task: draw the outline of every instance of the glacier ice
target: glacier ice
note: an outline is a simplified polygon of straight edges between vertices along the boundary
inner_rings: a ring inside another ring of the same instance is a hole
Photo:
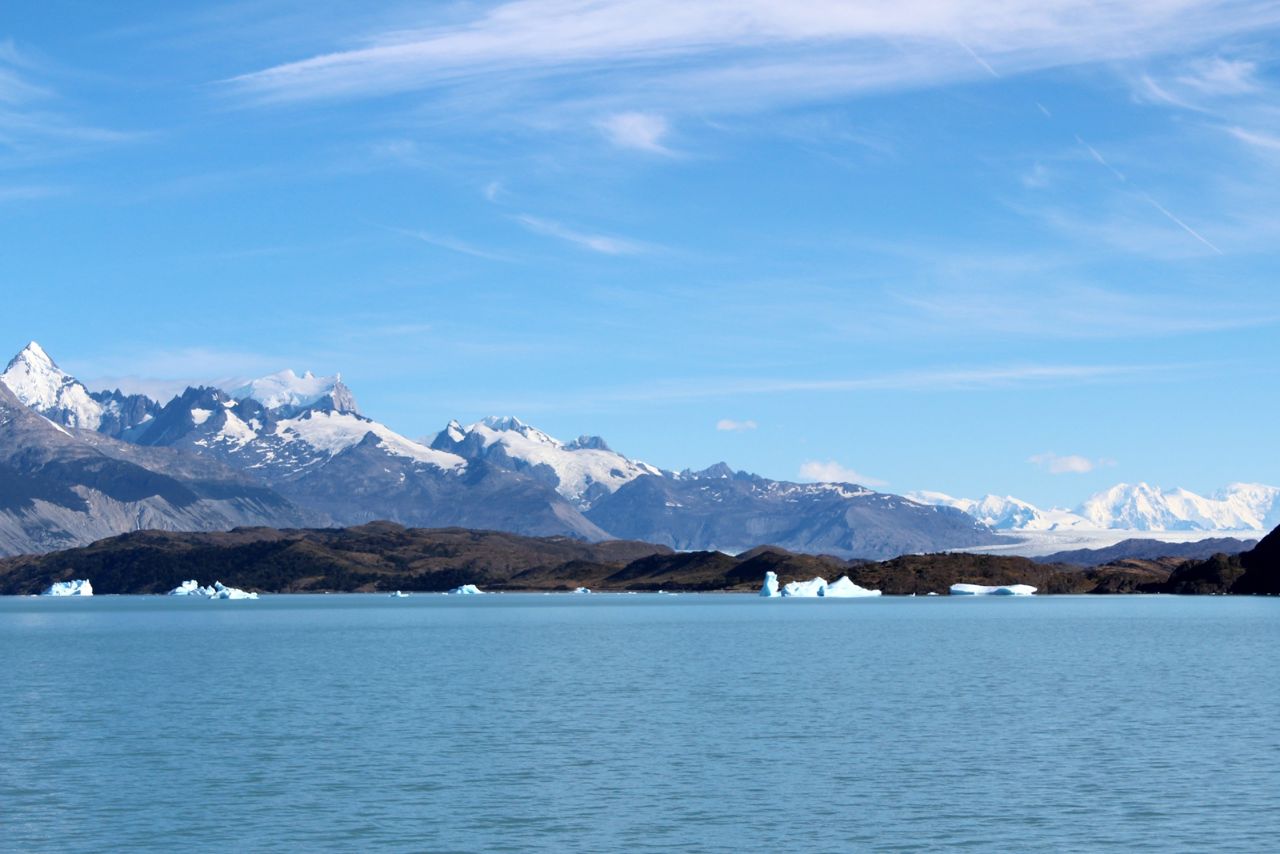
[[[248,592],[241,589],[224,586],[220,581],[216,581],[212,589],[213,591],[211,598],[216,599],[230,600],[249,599],[259,599],[257,592]],[[205,591],[210,588],[204,588]]]
[[[479,595],[485,593],[475,585],[473,584],[463,584],[447,592],[451,595]]]
[[[765,577],[760,593],[761,597],[776,597],[780,595],[778,581],[776,573],[772,571],[767,571]]]
[[[792,581],[783,586],[781,593],[783,597],[821,597],[827,586],[826,580],[820,577],[816,577],[808,581]]]
[[[389,594],[390,598],[408,598],[410,594],[398,590]]]
[[[1038,588],[1028,585],[1020,584],[993,586],[986,586],[973,584],[957,583],[950,586],[950,595],[984,595],[1007,596],[1027,596],[1035,594]]]
[[[201,588],[196,579],[192,579],[181,582],[177,587],[169,591],[167,595],[174,596],[203,595],[210,595],[205,592],[205,588]]]
[[[88,579],[78,579],[62,582],[55,582],[39,595],[57,597],[80,596],[93,596],[93,587]]]
[[[573,592],[576,594],[589,594],[592,592],[589,588],[582,586],[576,588]]]
[[[820,593],[821,597],[828,598],[874,597],[881,595],[881,591],[864,588],[854,583],[847,576],[843,576],[839,579],[827,585]]]

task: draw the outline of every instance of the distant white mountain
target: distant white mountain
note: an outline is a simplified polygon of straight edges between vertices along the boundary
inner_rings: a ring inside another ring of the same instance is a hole
[[[63,426],[93,430],[97,430],[103,419],[105,406],[94,398],[84,385],[60,369],[37,342],[31,341],[11,360],[0,378],[22,403]]]
[[[1093,495],[1075,510],[1057,509],[1044,510],[1017,498],[989,495],[979,500],[959,498],[936,492],[915,492],[906,497],[922,503],[956,507],[996,530],[1016,532],[1021,531],[1118,530],[1148,532],[1269,530],[1280,524],[1280,488],[1259,484],[1235,483],[1207,498],[1182,488],[1166,490],[1143,483],[1121,484]]]
[[[614,451],[600,437],[582,436],[566,443],[511,416],[492,416],[466,427],[454,420],[432,440],[430,447],[469,458],[484,458],[543,477],[564,497],[582,509],[588,508],[594,500],[604,494],[612,493],[625,484],[645,474],[664,475],[663,471],[652,465],[630,459]]]
[[[298,411],[310,408],[324,408],[339,412],[359,413],[354,397],[343,383],[339,374],[330,377],[316,376],[308,370],[301,376],[288,369],[226,390],[231,398],[237,400],[254,399],[270,410]]]
[[[1092,527],[1090,521],[1071,511],[1062,509],[1041,509],[1030,503],[1010,496],[999,496],[990,494],[981,499],[956,498],[939,492],[923,491],[908,493],[906,497],[919,503],[941,506],[949,506],[961,510],[997,531],[1050,531]]]

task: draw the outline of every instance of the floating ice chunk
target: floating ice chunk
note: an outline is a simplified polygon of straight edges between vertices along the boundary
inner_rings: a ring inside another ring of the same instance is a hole
[[[62,582],[55,582],[39,595],[56,597],[77,596],[93,596],[93,587],[88,579],[78,579]]]
[[[398,590],[388,594],[392,598],[408,598],[410,594]]]
[[[1037,587],[1021,584],[994,586],[988,586],[960,583],[951,585],[950,590],[950,595],[986,595],[1009,596],[1027,596],[1032,595],[1037,591]]]
[[[195,579],[184,581],[173,589],[169,591],[167,595],[174,596],[182,596],[211,595],[211,589],[212,588],[202,588]],[[210,591],[209,593],[205,593],[206,589]]]
[[[447,592],[452,595],[477,595],[485,593],[475,585],[473,584],[464,584]]]
[[[259,599],[257,592],[248,592],[240,589],[225,586],[220,581],[216,581],[212,589],[212,593],[207,595],[214,599],[230,600],[253,599]],[[202,588],[202,590],[210,590],[210,588]]]
[[[764,581],[759,595],[763,597],[779,597],[779,587],[776,573],[772,571],[768,571],[765,575]]]
[[[854,583],[845,575],[836,581],[829,584],[817,594],[825,598],[877,597],[881,595],[881,591],[864,588]]]
[[[828,586],[826,580],[820,577],[816,577],[807,582],[795,581],[787,583],[782,589],[781,596],[786,597],[821,597]]]
[[[593,591],[586,587],[581,586],[576,588],[573,592],[575,594],[589,594]]]

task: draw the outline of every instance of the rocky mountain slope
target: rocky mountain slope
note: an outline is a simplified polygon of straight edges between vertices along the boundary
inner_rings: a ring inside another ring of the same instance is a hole
[[[174,530],[209,530],[248,524],[294,525],[310,522],[315,518],[259,483],[213,461],[179,455],[167,449],[153,450],[124,443],[99,433],[64,428],[26,407],[4,383],[0,383],[0,553],[47,551],[87,543],[118,532],[146,528]]]

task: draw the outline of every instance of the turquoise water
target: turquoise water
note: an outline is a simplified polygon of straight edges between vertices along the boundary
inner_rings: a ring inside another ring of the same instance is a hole
[[[85,600],[0,599],[0,848],[64,850],[744,851],[937,850],[1275,850],[1280,844],[1280,599],[1151,597],[1000,599],[767,600],[731,595],[390,597],[271,596],[252,603],[109,596]]]

